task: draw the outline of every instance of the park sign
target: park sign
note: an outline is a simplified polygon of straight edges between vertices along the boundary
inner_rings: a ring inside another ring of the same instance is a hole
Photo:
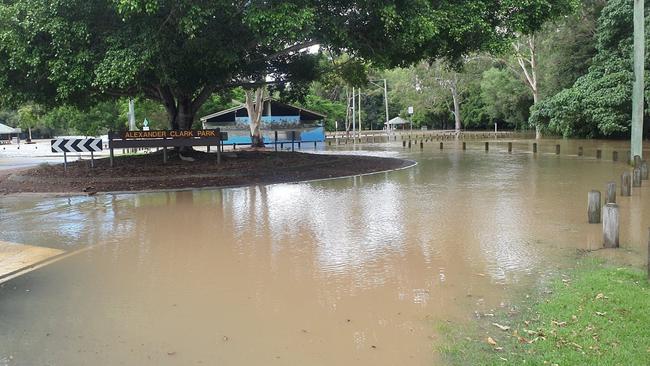
[[[158,138],[165,139],[188,138],[214,138],[221,137],[221,140],[227,140],[227,134],[222,132],[220,137],[219,135],[219,131],[215,129],[205,129],[201,130],[160,130],[138,131],[124,131],[119,133],[119,137],[123,140],[138,139],[154,139]]]
[[[135,130],[108,133],[108,145],[110,152],[110,166],[114,167],[114,149],[131,149],[150,148],[154,147],[163,149],[163,162],[167,163],[167,148],[175,148],[199,146],[206,146],[209,153],[210,151],[210,146],[217,146],[217,162],[220,163],[222,145],[223,141],[228,139],[228,133],[222,132],[218,129],[203,129],[201,130],[145,130],[141,131]]]

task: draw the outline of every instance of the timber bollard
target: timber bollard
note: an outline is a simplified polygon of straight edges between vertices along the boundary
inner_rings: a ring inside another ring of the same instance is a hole
[[[318,149],[317,148],[317,143],[318,142],[314,141],[314,150]]]
[[[639,155],[635,155],[633,160],[635,169],[636,168],[640,168],[641,161],[641,157]]]
[[[560,146],[561,145],[557,144],[556,143],[555,150],[556,155],[559,155],[560,153]]]
[[[411,140],[408,140],[408,147],[410,150],[411,146]]]
[[[621,196],[631,196],[631,173],[628,171],[626,171],[622,173],[621,178]]]
[[[537,143],[533,143],[533,153],[537,153]]]
[[[602,150],[598,149],[596,151],[596,157],[597,159],[601,159],[602,157]]]
[[[508,153],[511,153],[512,151],[512,142],[508,142]]]
[[[466,150],[466,142],[462,142],[462,150]]]
[[[588,192],[588,222],[591,224],[596,223],[600,223],[601,195],[600,191],[594,190]]]
[[[583,156],[583,147],[581,146],[579,147],[578,148],[578,156]]]
[[[489,151],[489,142],[485,142],[485,151]]]
[[[605,203],[616,203],[616,183],[614,182],[608,182],[607,185],[605,199]]]
[[[443,142],[440,142],[439,146],[441,151],[442,149],[443,151]]]
[[[645,160],[641,162],[640,171],[641,169],[641,179],[644,180],[648,180],[648,167],[647,160],[646,162]]]
[[[618,153],[617,151],[613,151],[612,154],[612,160],[614,161],[618,161]]]
[[[404,140],[402,140],[402,146],[405,147],[406,147],[406,141]]]
[[[424,144],[422,140],[420,142],[420,149],[422,150],[424,148]]]
[[[641,171],[639,168],[635,168],[633,171],[632,180],[632,186],[635,187],[641,187]]]
[[[619,210],[618,205],[613,203],[608,203],[603,208],[603,246],[606,248],[615,248],[619,247]]]

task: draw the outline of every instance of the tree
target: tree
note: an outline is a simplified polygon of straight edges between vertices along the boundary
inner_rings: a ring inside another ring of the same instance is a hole
[[[468,52],[483,49],[502,41],[519,29],[538,29],[545,20],[567,10],[569,0],[511,0],[497,3],[485,0],[460,3],[453,1],[430,2],[422,0],[400,1],[308,1],[82,0],[47,2],[35,0],[17,0],[0,4],[0,92],[1,102],[11,104],[32,101],[46,105],[89,105],[107,98],[141,96],[164,104],[171,129],[187,129],[192,127],[196,113],[214,92],[237,86],[252,88],[267,84],[297,83],[316,78],[317,63],[314,55],[302,50],[315,44],[336,54],[347,52],[352,58],[371,62],[382,67],[406,66],[423,58],[433,59],[439,57],[458,58]]]
[[[41,123],[41,119],[44,113],[43,107],[37,104],[33,103],[29,103],[21,106],[17,111],[18,116],[19,120],[19,126],[23,129],[28,129],[28,137],[27,141],[31,143],[32,137],[32,129]]]
[[[572,86],[543,101],[533,108],[530,119],[532,123],[542,126],[551,133],[557,133],[567,137],[623,136],[629,132],[631,118],[632,78],[632,24],[631,20],[633,11],[632,3],[624,0],[611,0],[603,9],[599,18],[596,36],[596,53],[591,63],[588,73],[578,78]],[[648,33],[650,29],[646,25],[646,48],[650,38]],[[650,65],[646,60],[646,71]],[[646,95],[650,90],[646,86]]]
[[[489,115],[492,120],[506,122],[509,127],[517,128],[526,121],[528,120],[530,106],[532,105],[532,101],[528,92],[523,84],[518,80],[514,78],[511,72],[493,67],[483,72],[480,84],[480,96],[485,106],[485,112]]]

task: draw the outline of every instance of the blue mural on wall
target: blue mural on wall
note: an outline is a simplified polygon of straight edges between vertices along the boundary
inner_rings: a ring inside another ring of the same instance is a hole
[[[263,116],[261,126],[264,143],[271,143],[275,141],[275,132],[278,132],[278,142],[288,142],[292,141],[292,136],[295,136],[295,141],[310,142],[316,141],[321,142],[325,141],[325,131],[323,126],[319,123],[302,123],[299,116]],[[242,117],[235,117],[235,123],[206,123],[206,127],[213,128],[219,128],[223,131],[228,133],[228,140],[224,141],[225,144],[248,144],[251,142],[249,125],[249,119],[246,115]]]

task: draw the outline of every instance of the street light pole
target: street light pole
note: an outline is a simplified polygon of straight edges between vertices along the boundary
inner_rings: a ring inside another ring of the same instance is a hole
[[[637,156],[642,157],[642,143],[644,111],[644,55],[645,51],[644,18],[644,0],[634,0],[634,43],[633,47],[634,51],[634,75],[635,77],[633,87],[632,110],[631,143],[631,153],[630,160]]]
[[[385,105],[386,121],[386,125],[388,129],[389,115],[388,106],[387,87],[387,82],[385,78],[383,79],[384,85],[384,93]]]

